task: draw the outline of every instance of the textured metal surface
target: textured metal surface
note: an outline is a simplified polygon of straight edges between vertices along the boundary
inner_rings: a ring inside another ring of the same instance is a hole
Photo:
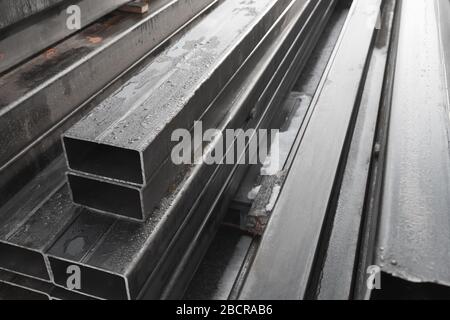
[[[5,301],[47,301],[51,299],[48,296],[48,295],[23,288],[6,283],[0,282],[0,300]]]
[[[215,0],[172,0],[152,1],[151,12],[143,16],[129,15],[123,13],[111,16],[96,23],[53,48],[0,78],[0,156],[0,205],[11,195],[18,191],[33,175],[51,162],[61,150],[59,136],[93,106],[85,102],[122,74],[138,60],[145,56],[151,55],[164,42],[213,4]]]
[[[182,261],[178,266],[166,288],[163,295],[163,299],[181,299],[192,277],[221,223],[225,214],[226,209],[237,191],[244,176],[249,166],[241,165],[236,165],[229,176],[220,193],[216,195],[216,198],[201,225],[197,226],[195,222],[188,221],[188,227],[196,231],[194,239],[190,244],[188,249],[178,251],[184,252]],[[299,43],[302,43],[301,49],[297,51],[293,48],[292,52],[295,56],[294,60],[286,59],[289,66],[280,79],[274,79],[273,82],[277,87],[275,93],[271,94],[267,90],[264,99],[269,99],[267,108],[263,117],[257,127],[260,129],[270,129],[277,128],[280,122],[280,118],[284,115],[280,107],[288,93],[292,88],[299,73],[305,66],[311,53],[319,38],[335,6],[335,1],[323,1],[309,21],[311,33],[307,39]],[[179,257],[174,255],[171,261],[175,261]],[[319,16],[316,21],[315,15]],[[189,269],[189,273],[184,271]],[[305,32],[305,26],[302,32]]]
[[[27,276],[47,281],[51,280],[47,267],[47,262],[44,253],[48,245],[54,241],[58,234],[78,210],[72,206],[67,186],[64,186],[64,177],[65,167],[62,159],[50,165],[48,170],[41,173],[38,177],[19,193],[13,199],[0,209],[0,268],[6,270]]]
[[[0,74],[28,58],[38,53],[59,41],[78,31],[77,29],[68,29],[67,22],[70,16],[66,11],[69,6],[76,4],[80,10],[80,27],[84,28],[96,20],[118,8],[130,0],[113,0],[103,1],[81,0],[82,1],[73,0],[63,2],[59,5],[52,7],[41,14],[16,25],[8,31],[2,31],[0,38]],[[5,10],[10,10],[26,8],[27,6],[20,8],[20,4],[15,1],[14,5]],[[0,1],[0,12],[2,12],[1,3]],[[36,1],[37,4],[42,1]]]
[[[129,86],[113,95],[65,134],[64,141],[69,167],[74,170],[139,185],[145,185],[170,153],[175,143],[171,141],[171,134],[176,129],[191,129],[195,120],[199,118],[283,12],[293,1],[264,0],[252,2],[244,2],[237,0],[224,1],[197,25],[189,30],[180,40],[157,57]],[[231,25],[227,21],[234,21]]]
[[[376,150],[374,151],[375,137],[383,92],[388,59],[395,59],[395,51],[391,48],[393,26],[396,9],[396,1],[386,1],[382,13],[382,18],[372,54],[365,83],[353,136],[339,193],[339,198],[329,240],[326,244],[327,248],[323,258],[323,264],[316,267],[322,269],[315,271],[321,276],[314,285],[316,289],[315,298],[322,300],[347,300],[352,298],[352,289],[358,257],[360,235],[364,212],[370,165]]]
[[[356,0],[352,6],[349,17],[329,67],[313,103],[314,111],[305,130],[299,137],[300,144],[271,219],[241,293],[240,299],[304,299],[319,244],[320,235],[326,218],[329,201],[331,200],[333,187],[338,171],[346,137],[354,115],[355,104],[360,95],[359,86],[364,78],[368,54],[370,53],[381,1],[365,1]],[[328,124],[324,132],[324,123]],[[340,78],[345,75],[345,82]],[[316,138],[320,136],[320,143]],[[321,170],[312,170],[313,167]]]
[[[0,0],[0,30],[25,19],[33,15],[43,11],[61,3],[66,0]]]
[[[5,284],[9,287],[14,287],[17,296],[16,298],[21,300],[27,297],[31,293],[31,297],[36,297],[45,300],[93,300],[93,298],[71,291],[58,287],[50,283],[3,271],[0,271],[0,284]],[[14,294],[9,293],[5,293],[4,298],[7,299],[13,299],[15,298]]]
[[[450,241],[450,222],[449,217],[450,197],[449,107],[446,66],[448,68],[448,39],[440,38],[446,34],[438,29],[448,23],[448,1],[423,1],[402,1],[402,7],[398,54],[394,80],[390,122],[384,178],[380,225],[376,253],[376,263],[382,266],[383,271],[412,282],[429,282],[450,285],[449,253]]]
[[[113,182],[104,181],[90,177],[73,174],[69,175],[69,180],[75,202],[103,212],[109,212],[139,220],[144,220],[155,208],[173,184],[177,176],[186,169],[173,163],[172,158],[168,157],[148,184],[142,188]],[[300,17],[297,24],[302,25],[314,6],[305,6],[304,1],[293,1],[286,10],[269,29],[269,31],[259,43],[255,45],[249,58],[240,66],[238,71],[226,86],[227,93],[242,90],[240,81],[255,69],[261,58],[279,37],[292,20],[296,16]],[[206,111],[201,118],[203,130],[215,128],[230,108],[231,103],[225,103],[221,97],[225,96],[223,88],[221,94],[208,106]],[[264,68],[258,70],[255,76],[255,83],[262,83],[271,77],[284,57],[289,45],[283,44],[268,61]],[[231,121],[225,129],[239,128],[240,124],[248,114],[251,110],[241,111],[243,115],[239,119]],[[191,112],[193,108],[186,106],[183,112]],[[295,38],[296,34],[288,33],[291,40]],[[152,145],[159,151],[152,154],[159,154],[160,150],[158,145]],[[147,78],[145,72],[136,77]],[[164,144],[171,143],[163,139]],[[123,163],[122,168],[130,164]],[[114,203],[109,199],[118,199]],[[189,120],[182,117],[182,121]],[[108,158],[111,154],[105,153]],[[167,127],[173,127],[169,123]],[[290,40],[285,42],[290,44]],[[162,130],[170,130],[166,128]],[[166,139],[170,139],[167,135]]]
[[[82,287],[84,291],[96,296],[121,299],[142,297],[149,298],[160,297],[171,275],[171,271],[180,263],[180,255],[185,253],[193,238],[201,235],[197,227],[202,225],[211,211],[211,207],[224,188],[235,166],[209,166],[203,164],[194,166],[177,186],[173,194],[162,201],[161,206],[143,225],[100,216],[106,221],[91,228],[86,228],[87,223],[86,219],[93,219],[98,216],[91,214],[81,215],[64,233],[48,252],[56,283],[64,286],[66,277],[65,270],[67,266],[74,263],[80,266],[84,277],[88,279]],[[283,76],[293,61],[302,58],[305,50],[310,49],[312,38],[307,36],[306,41],[302,41],[314,25],[315,19],[311,18],[311,23],[298,34],[299,28],[294,28],[275,43],[272,48],[263,54],[263,58],[251,72],[242,73],[241,92],[230,88],[221,98],[224,106],[231,106],[229,113],[219,128],[225,127],[231,120],[235,121],[240,118],[244,121],[254,105],[254,99],[262,101],[254,119],[247,124],[241,124],[241,127],[249,128],[257,126],[262,116],[266,119],[266,111],[275,91],[283,87]],[[291,49],[275,74],[269,77],[270,85],[263,76],[265,67],[281,45],[286,45]],[[76,252],[67,252],[66,247],[72,239],[83,239],[84,247]],[[289,34],[296,34],[297,39],[292,43],[289,39]],[[320,16],[323,9],[316,11],[315,16]],[[295,74],[295,67],[289,75]],[[264,98],[258,99],[262,93]],[[291,21],[295,25],[296,19]]]
[[[313,97],[316,91],[326,67],[347,16],[349,7],[344,3],[338,2],[334,14],[331,18],[326,30],[322,34],[314,54],[300,76],[294,88],[296,91],[291,93],[291,98],[285,102],[298,104],[294,109],[296,110],[291,119],[286,120],[282,119],[285,123],[280,131],[281,153],[277,156],[280,163],[280,168],[289,168],[290,164],[288,161],[289,152],[295,140],[298,128],[303,124]],[[264,231],[271,213],[270,206],[267,206],[276,195],[278,187],[283,185],[286,177],[282,172],[269,172],[273,175],[265,175],[269,173],[264,171],[264,175],[260,177],[260,186],[258,194],[253,202],[246,218],[248,231],[255,234],[260,234]],[[247,198],[248,191],[244,194]]]

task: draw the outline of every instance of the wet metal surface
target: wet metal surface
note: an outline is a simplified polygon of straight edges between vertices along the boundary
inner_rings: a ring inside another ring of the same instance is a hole
[[[84,28],[101,17],[111,12],[130,0],[116,0],[100,1],[82,0],[80,1],[67,1],[51,8],[39,15],[25,21],[15,26],[8,32],[3,31],[0,35],[0,73],[1,73],[17,64],[47,48],[53,44],[61,40],[78,31],[77,29],[67,27],[67,22],[70,16],[67,12],[68,7],[75,4],[80,8],[80,27]],[[34,4],[30,6],[31,1],[27,1],[29,4],[21,8],[21,4],[15,1],[14,5],[4,10],[20,10],[28,7],[32,11],[38,10],[38,6],[32,8]],[[3,12],[1,7],[3,3],[9,1],[4,1],[0,3],[0,12]],[[42,1],[34,1],[38,3]]]
[[[61,150],[60,143],[60,134],[94,106],[83,104],[123,73],[143,56],[150,55],[161,44],[215,1],[211,0],[180,0],[174,1],[160,0],[152,2],[150,12],[144,16],[123,14],[115,14],[99,21],[86,29],[0,78],[0,205],[27,182],[25,178],[31,176],[51,162]],[[20,175],[20,179],[15,178]]]
[[[352,298],[352,286],[357,263],[361,228],[364,217],[364,209],[371,161],[375,156],[374,143],[384,86],[385,73],[389,54],[389,60],[395,59],[395,51],[391,48],[394,17],[396,10],[396,1],[386,1],[383,9],[380,29],[377,35],[368,70],[352,140],[347,159],[343,178],[339,193],[339,197],[329,239],[326,245],[326,251],[323,255],[323,263],[316,264],[317,272],[320,276],[313,285],[317,288],[314,294],[318,300],[347,300]]]
[[[214,231],[217,223],[211,207],[224,191],[226,183],[236,166],[213,166],[199,165],[192,168],[178,185],[173,193],[162,201],[160,208],[143,224],[109,218],[102,216],[103,222],[90,222],[98,216],[91,213],[82,214],[61,236],[48,252],[53,273],[57,284],[65,285],[66,274],[64,268],[73,263],[81,266],[84,277],[88,279],[83,287],[84,292],[109,298],[157,298],[161,296],[174,270],[180,262],[180,257],[191,251],[188,247],[194,243],[202,243],[202,236],[211,234],[203,232],[206,217],[213,223]],[[238,115],[245,116],[242,112],[254,103],[245,104],[250,93],[257,89],[255,99],[264,92],[260,111],[255,114],[256,118],[244,126],[248,128],[262,125],[271,118],[276,109],[272,107],[267,111],[269,103],[276,104],[290,87],[283,78],[287,66],[291,80],[298,64],[304,57],[303,51],[309,48],[318,35],[304,42],[300,40],[307,34],[306,30],[315,30],[311,24],[304,32],[298,34],[292,30],[298,39],[292,43],[288,40],[288,33],[265,54],[260,66],[247,73],[243,73],[241,87],[248,88],[236,96],[237,92],[233,90],[224,95],[224,104],[233,106],[228,116],[232,119]],[[260,78],[255,76],[284,41],[293,47],[290,54],[297,55],[295,62],[289,57],[271,80],[269,88],[264,80],[261,84],[267,85],[261,87],[255,86]],[[83,239],[84,245],[81,249],[74,252],[67,252],[68,247],[81,248],[70,241],[78,243]],[[275,102],[271,102],[276,89],[280,91]],[[320,18],[323,14],[323,8],[315,13]],[[294,50],[298,45],[303,46],[301,51]],[[316,23],[316,19],[311,19],[311,23]],[[87,229],[88,223],[94,227]],[[225,120],[221,127],[230,121]]]
[[[0,30],[13,24],[23,20],[33,15],[43,11],[61,3],[66,0],[4,0],[0,2]]]
[[[216,198],[215,202],[203,224],[200,228],[194,226],[193,228],[196,232],[195,241],[191,242],[189,249],[183,256],[183,261],[178,267],[168,286],[163,297],[167,299],[181,299],[187,287],[188,282],[197,268],[218,229],[220,224],[231,201],[238,190],[239,186],[247,171],[248,166],[236,166],[230,175],[221,192]],[[324,1],[320,4],[326,7],[324,8],[318,7],[317,11],[310,17],[311,29],[313,32],[308,40],[302,42],[302,47],[299,51],[293,50],[296,55],[295,59],[291,62],[288,69],[285,73],[281,80],[273,79],[274,83],[278,85],[276,93],[272,95],[267,93],[270,100],[268,108],[264,117],[261,121],[257,128],[271,129],[278,128],[280,121],[280,115],[286,114],[280,111],[279,107],[292,88],[298,75],[305,66],[309,57],[332,13],[335,6],[335,2],[328,2]],[[317,13],[319,21],[313,21]],[[171,261],[176,261],[174,257]],[[184,272],[184,270],[189,270],[189,272]],[[233,288],[232,297],[235,288]],[[191,222],[188,222],[191,227]]]
[[[47,300],[92,300],[93,298],[58,287],[50,283],[4,271],[0,271],[0,286],[5,283],[11,290],[11,287],[15,288],[18,295],[17,299],[22,300],[24,295],[26,297],[29,295]],[[14,295],[10,293],[5,295],[4,299],[14,299]]]
[[[346,138],[359,94],[359,85],[364,78],[368,55],[371,51],[376,22],[380,9],[381,1],[365,1],[356,0],[352,6],[349,17],[320,89],[313,102],[314,110],[306,129],[299,137],[300,143],[285,185],[282,190],[277,204],[240,296],[241,299],[301,299],[305,297],[309,280],[319,244],[320,236],[326,217]],[[341,81],[344,74],[347,81]],[[328,124],[324,131],[324,123]],[[316,137],[321,137],[319,142]]]
[[[376,263],[380,265],[385,272],[412,282],[429,282],[450,285],[450,221],[449,217],[450,199],[449,107],[447,85],[448,81],[445,66],[448,66],[448,39],[440,37],[446,34],[439,32],[440,23],[448,24],[448,1],[423,1],[403,1],[400,31],[400,38],[393,91],[391,118],[389,133],[380,226],[376,251]]]
[[[118,183],[114,181],[109,182],[78,174],[75,172],[69,176],[74,199],[76,203],[104,212],[113,213],[138,220],[142,220],[154,211],[155,207],[170,188],[179,174],[185,171],[182,166],[176,166],[169,156],[155,174],[151,181],[142,188],[135,186]],[[286,51],[291,43],[287,39],[281,46],[262,68],[257,67],[261,58],[274,43],[278,43],[279,34],[288,28],[292,28],[292,19],[297,15],[302,18],[297,21],[297,25],[303,24],[313,6],[305,6],[303,1],[293,1],[270,29],[261,42],[256,45],[250,56],[240,68],[227,85],[207,108],[207,110],[201,118],[203,129],[215,128],[227,113],[233,103],[225,99],[228,93],[239,92],[245,92],[241,85],[240,80],[248,76],[249,71],[256,75],[254,83],[258,86],[271,77],[283,59]],[[251,103],[248,103],[248,108],[240,110],[241,115],[236,119],[230,118],[226,129],[240,128],[241,123],[249,116]],[[148,152],[153,151],[154,155],[162,156],[158,145],[148,146]],[[121,198],[120,203],[113,206],[109,200],[114,193]],[[132,167],[129,162],[119,159],[122,163],[121,168],[128,168]],[[102,157],[109,158],[114,156],[104,149]],[[182,113],[192,112],[192,108],[185,106]],[[161,129],[165,132],[170,132],[171,124]],[[75,150],[68,150],[69,145],[66,141],[66,149],[69,154]],[[173,144],[168,141],[162,140],[162,144]],[[289,33],[290,39],[294,39],[296,35]],[[252,92],[251,99],[256,99],[256,95]],[[75,149],[81,148],[86,145],[82,144]],[[180,118],[184,121],[188,121],[188,118]],[[170,139],[169,135],[164,139]],[[119,155],[116,150],[115,156]],[[121,169],[120,172],[127,173]],[[74,146],[74,141],[70,142]],[[77,150],[76,154],[81,154]]]
[[[171,134],[176,129],[191,129],[195,120],[199,119],[209,105],[265,35],[273,24],[292,1],[263,0],[250,2],[237,0],[231,0],[223,2],[198,24],[192,28],[176,43],[163,52],[144,70],[130,81],[66,133],[64,142],[70,168],[75,170],[142,186],[148,182],[170,152],[174,144],[171,140]]]
[[[64,186],[64,174],[65,168],[64,163],[61,158],[59,162],[55,162],[48,170],[44,171],[31,183],[0,209],[0,268],[35,278],[47,281],[51,280],[47,268],[47,264],[44,254],[48,244],[53,242],[64,227],[77,212],[77,208],[72,206],[67,186]]]

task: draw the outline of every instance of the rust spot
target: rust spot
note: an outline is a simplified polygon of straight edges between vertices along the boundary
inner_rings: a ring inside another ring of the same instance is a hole
[[[47,59],[50,59],[54,57],[57,53],[57,49],[55,48],[51,48],[47,50],[44,54]]]
[[[3,60],[5,58],[5,54],[0,52],[0,60]]]
[[[87,36],[87,40],[93,44],[96,44],[102,42],[103,39],[101,37],[97,36]]]

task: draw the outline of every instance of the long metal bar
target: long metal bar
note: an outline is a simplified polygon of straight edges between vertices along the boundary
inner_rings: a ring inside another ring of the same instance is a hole
[[[296,125],[298,130],[304,123],[311,105],[312,99],[321,81],[321,77],[325,71],[335,45],[340,35],[348,13],[350,5],[338,0],[335,12],[321,38],[314,53],[310,63],[306,66],[291,94],[291,103],[297,104],[295,114],[291,111],[292,119],[286,121],[286,116],[281,120],[284,124],[280,132],[280,140],[284,146],[280,148],[283,150],[278,156],[280,172],[268,172],[263,169],[264,173],[260,178],[259,184],[260,186],[259,191],[250,208],[244,222],[245,228],[253,234],[257,234],[261,235],[264,231],[270,216],[272,210],[267,210],[269,204],[274,193],[274,188],[278,187],[283,185],[285,178],[284,171],[290,167],[291,163],[288,162],[290,150],[296,138],[295,134],[284,133],[284,130],[292,130]],[[285,128],[288,124],[289,128]]]
[[[217,0],[158,0],[151,3],[150,12],[142,17],[122,13],[111,16],[96,23],[58,45],[52,50],[35,58],[0,78],[0,155],[0,206],[17,192],[34,176],[56,158],[61,149],[60,135],[84,114],[95,106],[88,102],[114,80],[120,78],[123,74],[143,57],[150,59],[160,47],[214,4]]]
[[[54,6],[59,4],[66,0],[4,0],[0,2],[0,30],[5,28],[16,23],[25,19],[33,15],[48,9]]]
[[[94,298],[58,287],[50,283],[4,271],[0,271],[0,284],[5,284],[11,287],[15,287],[17,289],[12,291],[18,293],[17,298],[22,299],[22,294],[27,291],[33,293],[33,296],[41,298],[45,300],[93,300]],[[14,294],[5,293],[3,298],[8,299],[13,299],[15,298]]]
[[[69,166],[73,170],[142,186],[147,184],[170,154],[175,142],[171,142],[171,136],[175,129],[190,129],[251,53],[286,8],[290,5],[293,1],[263,0],[250,3],[237,0],[230,0],[222,3],[197,25],[191,29],[178,41],[155,59],[139,77],[126,90],[117,92],[66,133],[64,137],[64,144]]]
[[[373,157],[377,157],[377,148],[375,142],[376,131],[380,112],[384,112],[384,108],[380,108],[384,91],[385,79],[389,61],[395,58],[395,45],[393,36],[394,20],[397,10],[397,1],[393,0],[384,3],[380,25],[371,58],[354,132],[349,152],[344,175],[340,190],[338,203],[329,240],[327,244],[326,254],[322,264],[316,272],[322,274],[314,285],[316,291],[313,295],[320,300],[347,300],[352,298],[356,267],[357,263],[362,222],[364,218],[365,202],[371,164]]]
[[[391,275],[413,282],[428,282],[450,286],[450,274],[449,266],[450,227],[449,213],[450,203],[450,118],[450,107],[448,97],[448,59],[450,49],[445,31],[449,24],[448,17],[450,6],[447,1],[403,1],[402,6],[398,53],[396,63],[383,185],[380,220],[374,262]]]
[[[0,268],[12,272],[49,282],[51,278],[47,268],[48,264],[44,255],[48,243],[54,241],[60,231],[79,210],[72,206],[67,186],[64,186],[64,177],[65,167],[61,158],[58,162],[52,164],[49,169],[43,172],[0,210]]]
[[[228,165],[212,166],[202,164],[196,166],[186,174],[185,180],[178,185],[174,194],[162,201],[161,208],[143,224],[111,219],[108,224],[104,223],[106,232],[98,232],[99,227],[86,231],[86,219],[92,218],[92,214],[81,215],[67,230],[48,252],[50,262],[56,283],[64,287],[67,275],[65,271],[68,266],[74,264],[80,266],[83,276],[87,279],[81,290],[96,296],[120,299],[155,296],[160,296],[170,272],[165,268],[168,249],[176,232],[185,221],[194,216],[198,224],[210,208],[212,202],[223,187],[233,167]],[[249,73],[242,73],[241,91],[231,90],[223,95],[223,106],[232,105],[231,111],[219,128],[225,127],[230,120],[242,118],[244,122],[255,103],[263,93],[263,98],[248,126],[254,127],[265,113],[267,106],[288,66],[297,53],[301,55],[296,48],[306,47],[311,40],[303,41],[315,24],[308,24],[299,35],[298,29],[294,29],[277,42],[272,49],[268,51],[256,69]],[[261,76],[261,72],[282,44],[292,48],[278,72],[265,81]],[[82,251],[71,257],[65,250],[67,244],[73,238],[102,239],[97,241],[87,242]],[[322,16],[325,2],[319,2],[323,5],[315,11],[313,21]],[[194,236],[192,229],[188,233],[182,232],[184,240]],[[298,35],[294,43],[289,40],[289,33]],[[145,295],[141,290],[145,287]]]
[[[6,283],[0,282],[0,300],[7,301],[14,301],[18,300],[23,301],[46,301],[50,300],[49,296],[43,293],[37,292],[20,287],[16,286]]]
[[[162,299],[181,299],[201,260],[207,250],[223,219],[229,204],[237,191],[244,176],[249,166],[238,165],[233,168],[220,192],[215,194],[213,203],[206,211],[206,215],[201,219],[193,217],[185,222],[185,226],[180,231],[188,233],[187,229],[192,229],[195,236],[192,241],[186,242],[182,236],[174,239],[175,243],[170,249],[171,259],[166,261],[166,265],[177,265],[173,274],[166,284]],[[275,82],[278,86],[274,94],[268,96],[269,102],[265,113],[257,127],[261,129],[272,129],[277,127],[283,114],[279,107],[288,93],[292,88],[300,72],[308,61],[309,57],[332,13],[335,7],[335,1],[327,1],[325,11],[321,12],[320,19],[315,20],[312,16],[310,23],[313,31],[304,42],[300,50],[292,50],[296,57],[289,62],[289,66],[282,75],[281,79]],[[176,253],[183,253],[181,263],[175,263],[175,259],[180,260],[180,254]],[[146,297],[152,298],[152,296],[144,295]]]
[[[68,28],[67,23],[73,11],[66,12],[70,6],[75,5],[80,9],[80,28],[84,28],[101,17],[113,11],[130,0],[110,0],[106,1],[78,0],[72,0],[61,2],[53,1],[56,5],[51,6],[48,10],[43,11],[38,15],[23,21],[18,25],[17,24],[7,30],[3,30],[0,35],[0,73],[7,70],[65,38],[80,30],[76,28]],[[22,9],[17,1],[12,1],[15,3],[5,10],[13,11],[15,9]],[[3,12],[1,6],[5,6],[4,1],[0,3],[0,12]]]
[[[282,190],[267,229],[248,275],[240,296],[241,299],[300,299],[305,298],[312,268],[315,261],[320,239],[330,202],[333,196],[333,188],[337,177],[347,138],[355,113],[355,107],[360,96],[360,84],[364,82],[367,60],[372,48],[377,19],[380,12],[381,0],[356,0],[353,4],[344,30],[320,89],[313,102],[314,111],[304,132],[299,135],[299,145],[286,182]],[[346,75],[346,80],[342,81],[342,75]],[[312,171],[312,167],[321,169]]]
[[[307,111],[311,102],[309,97],[313,97],[319,86],[322,76],[326,70],[327,66],[340,35],[344,24],[348,15],[351,3],[348,5],[339,0],[336,5],[335,11],[331,17],[314,50],[291,93],[284,103],[293,103],[289,100],[295,99],[299,105],[289,109],[294,117],[291,119],[283,121],[282,133],[288,125],[291,129],[297,122],[297,129],[300,129]],[[228,299],[233,300],[237,300],[242,287],[245,282],[245,278],[253,260],[260,242],[260,238],[256,237],[253,241],[251,246],[243,262],[239,273],[229,294]],[[259,195],[262,189],[272,186],[270,179],[273,176],[263,176],[261,180],[261,189],[257,197],[254,201],[258,201]],[[198,288],[197,284],[191,283],[187,293],[189,299],[192,288]],[[196,279],[204,274],[197,272]],[[255,203],[250,210],[252,210],[259,205]],[[290,166],[287,162],[282,168]],[[260,198],[267,204],[268,200]],[[253,231],[255,231],[255,226],[251,226]],[[301,121],[293,120],[298,117]],[[248,197],[247,190],[244,197]],[[284,154],[280,159],[285,159]],[[299,97],[303,98],[299,102]],[[263,209],[266,210],[266,204]],[[269,197],[273,196],[270,193]]]
[[[177,177],[184,170],[182,166],[175,165],[169,156],[165,161],[153,179],[143,188],[96,179],[95,178],[74,173],[69,175],[69,180],[75,202],[103,212],[110,212],[138,220],[143,221],[148,215],[152,213]],[[293,16],[298,15],[298,11],[302,13],[301,18],[297,23],[302,24],[312,9],[311,5],[306,6],[304,1],[293,1],[270,29],[248,58],[233,77],[229,84],[235,87],[228,92],[239,90],[239,79],[245,76],[261,58],[283,30],[287,22],[291,21]],[[207,110],[200,119],[204,130],[215,127],[229,109],[229,105],[225,104],[220,99],[216,99],[205,109]],[[267,78],[271,76],[282,60],[287,49],[285,44],[270,61],[270,66],[265,67],[263,78]],[[225,129],[232,129],[232,126]],[[188,111],[193,109],[188,107]]]

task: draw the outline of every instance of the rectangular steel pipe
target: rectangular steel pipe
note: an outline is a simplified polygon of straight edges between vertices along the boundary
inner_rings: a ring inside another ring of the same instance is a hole
[[[81,116],[92,108],[89,99],[93,99],[113,81],[117,79],[140,59],[146,56],[150,59],[154,52],[211,6],[215,4],[217,0],[154,0],[150,6],[151,12],[141,17],[121,13],[113,15],[98,22],[54,47],[54,49],[33,59],[0,78],[0,206],[23,186],[38,172],[56,158],[61,149],[59,138],[62,132],[79,120]]]
[[[142,221],[152,212],[159,203],[162,197],[167,193],[170,186],[174,184],[177,176],[183,171],[183,167],[175,165],[169,156],[164,162],[150,182],[143,188],[112,181],[103,180],[73,172],[68,176],[75,202],[102,212],[112,213]],[[232,92],[241,90],[239,79],[244,77],[253,70],[272,43],[277,41],[280,33],[285,32],[287,23],[297,16],[297,25],[304,24],[314,6],[303,1],[293,1],[270,29],[228,84],[225,90]],[[200,119],[204,130],[215,127],[219,120],[223,118],[229,109],[230,103],[223,103],[219,96],[206,108],[207,110]],[[262,76],[258,75],[255,79],[266,79],[272,75],[281,62],[292,41],[295,37],[293,33],[288,33],[291,40],[286,41],[269,61],[269,65],[261,69]],[[235,124],[225,129],[239,128],[239,124]],[[246,118],[251,111],[249,109],[243,113]],[[127,162],[121,166],[127,168]],[[295,26],[291,22],[290,29]],[[116,199],[113,204],[112,199]]]
[[[86,281],[83,291],[95,295],[103,295],[107,298],[120,298],[159,297],[164,289],[164,280],[169,276],[165,260],[180,249],[177,244],[175,248],[170,245],[181,224],[188,224],[191,217],[201,221],[222,188],[234,165],[211,166],[203,165],[196,165],[176,187],[174,193],[163,200],[160,209],[143,224],[128,222],[111,218],[102,229],[108,231],[98,231],[99,227],[86,231],[87,219],[92,219],[92,215],[87,212],[79,216],[52,247],[48,252],[49,259],[56,282],[61,286],[65,285],[67,267],[74,264],[80,267],[84,276],[94,281]],[[230,116],[238,118],[244,115],[243,110],[245,105],[251,109],[256,101],[261,101],[254,119],[243,128],[257,127],[260,120],[265,117],[269,103],[274,93],[281,85],[283,77],[294,59],[304,59],[305,50],[311,50],[312,42],[318,38],[305,36],[317,25],[317,19],[323,15],[325,8],[320,6],[308,21],[308,27],[291,30],[298,36],[293,42],[289,42],[291,49],[275,74],[271,76],[269,82],[263,81],[258,88],[255,76],[260,71],[256,70],[244,77],[241,87],[245,89],[236,97],[236,91],[226,95],[224,101],[233,105]],[[74,257],[65,252],[65,247],[73,238],[94,239],[102,240],[85,242],[86,246]],[[192,230],[188,232],[184,228],[179,231],[186,237],[177,239],[190,239]],[[248,98],[254,90],[260,93],[249,100]],[[271,110],[275,113],[277,104],[273,103]],[[271,50],[266,54],[270,57],[275,53]],[[144,286],[151,291],[142,292]],[[226,127],[228,120],[220,125]],[[274,44],[275,51],[280,44]],[[173,253],[167,257],[168,250]],[[295,68],[289,74],[299,70]],[[267,63],[262,61],[261,66]]]
[[[51,283],[27,277],[4,271],[0,271],[0,283],[16,289],[11,292],[5,292],[3,298],[7,299],[13,299],[17,296],[18,300],[27,299],[31,291],[31,297],[47,300],[94,300],[94,298],[58,287]]]
[[[88,174],[142,186],[147,184],[170,153],[175,143],[171,141],[171,133],[177,129],[190,129],[251,53],[286,8],[293,1],[265,0],[249,3],[236,0],[229,0],[222,3],[168,49],[162,53],[138,75],[94,110],[65,134],[64,145],[70,169]]]
[[[298,136],[295,155],[286,180],[275,207],[267,229],[243,287],[240,299],[301,299],[305,297],[325,221],[336,178],[339,174],[341,161],[345,156],[344,152],[348,135],[351,130],[361,92],[361,85],[365,80],[368,59],[372,50],[377,21],[381,8],[382,0],[355,0],[342,34],[326,73],[312,104],[313,111],[308,120],[308,124]],[[311,170],[312,166],[321,170]],[[342,80],[344,74],[346,79]]]
[[[64,163],[61,158],[60,163],[55,163],[47,170],[43,172],[31,183],[18,194],[13,199],[0,209],[0,268],[11,272],[50,282],[51,278],[47,268],[47,262],[43,252],[47,249],[46,245],[54,240],[63,227],[78,209],[70,207],[74,210],[63,211],[72,204],[67,191],[65,195],[60,191],[64,189]]]
[[[66,10],[74,4],[80,9],[80,28],[84,28],[96,20],[118,8],[130,0],[114,0],[102,1],[82,0],[80,1],[74,0],[59,2],[52,6],[29,19],[23,20],[6,30],[2,30],[0,37],[0,73],[4,72],[9,69],[65,38],[80,30],[76,28],[69,28],[67,24],[74,13]],[[15,3],[5,10],[21,9],[19,1],[12,1]],[[2,8],[4,1],[0,3],[0,11],[3,15]]]

